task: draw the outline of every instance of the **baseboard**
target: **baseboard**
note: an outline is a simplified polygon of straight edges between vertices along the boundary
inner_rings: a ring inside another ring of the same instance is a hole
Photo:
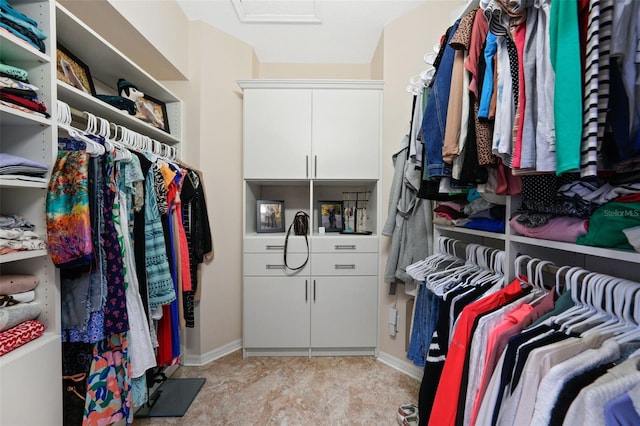
[[[229,354],[238,350],[242,348],[242,341],[243,340],[239,339],[235,341],[201,355],[192,355],[188,354],[185,356],[183,366],[203,366],[213,361]]]
[[[423,374],[423,368],[417,366],[412,363],[383,352],[379,352],[377,360],[387,365],[418,380],[422,380]]]

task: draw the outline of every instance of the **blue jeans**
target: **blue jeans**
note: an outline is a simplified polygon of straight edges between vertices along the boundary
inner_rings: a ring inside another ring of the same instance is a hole
[[[441,299],[425,287],[424,283],[420,283],[418,289],[418,294],[415,303],[415,311],[408,352],[407,353],[407,358],[413,361],[416,366],[424,367],[434,331],[438,321]]]
[[[431,91],[424,114],[422,123],[423,139],[427,156],[426,162],[427,166],[427,174],[429,178],[451,176],[451,166],[444,163],[442,155],[442,148],[444,143],[444,139],[451,81],[455,51],[449,44],[451,38],[457,29],[460,21],[458,19],[451,28],[445,47],[440,47],[445,49],[439,65],[435,74]]]

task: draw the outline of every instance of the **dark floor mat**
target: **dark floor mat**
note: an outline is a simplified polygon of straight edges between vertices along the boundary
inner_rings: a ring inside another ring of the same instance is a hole
[[[152,397],[156,402],[150,407],[146,404],[135,413],[135,417],[139,418],[152,417],[182,417],[186,412],[205,382],[206,378],[169,378],[159,387]]]

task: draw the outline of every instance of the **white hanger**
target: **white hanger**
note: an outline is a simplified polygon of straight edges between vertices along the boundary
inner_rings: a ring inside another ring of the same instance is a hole
[[[580,308],[573,312],[573,315],[562,324],[560,328],[561,331],[566,331],[570,333],[573,330],[572,325],[580,323],[581,321],[590,317],[597,313],[597,310],[592,300],[592,293],[597,281],[601,279],[601,275],[593,272],[589,272],[582,280],[579,286],[580,289],[578,299],[578,303]]]
[[[57,102],[58,120],[58,127],[63,129],[68,133],[70,137],[81,141],[85,143],[87,153],[91,156],[101,156],[106,152],[104,146],[88,138],[79,130],[71,126],[71,121],[72,121],[70,108],[68,104],[58,100]]]
[[[599,325],[593,328],[594,332],[598,327],[606,326],[619,323],[619,319],[614,313],[613,307],[603,307],[606,298],[605,293],[607,290],[613,292],[615,286],[612,282],[613,278],[605,275],[592,273],[586,277],[587,282],[583,282],[583,286],[587,286],[587,296],[585,303],[589,306],[588,310],[575,317],[563,325],[568,333],[572,333],[575,329],[583,328],[589,324],[594,323]]]
[[[569,289],[574,305],[565,311],[554,317],[551,321],[554,324],[560,324],[573,316],[574,312],[579,311],[582,307],[578,298],[580,290],[578,287],[578,278],[589,273],[585,270],[579,267],[571,267],[567,272],[565,276],[565,287]]]
[[[640,303],[640,288],[637,287],[637,283],[631,283],[635,285],[635,290],[629,304],[628,312],[631,318],[630,325],[635,325],[635,327],[631,327],[628,331],[622,333],[615,337],[615,339],[619,344],[632,342],[635,341],[640,341],[640,309],[638,308]],[[629,357],[640,355],[640,351],[637,351]]]

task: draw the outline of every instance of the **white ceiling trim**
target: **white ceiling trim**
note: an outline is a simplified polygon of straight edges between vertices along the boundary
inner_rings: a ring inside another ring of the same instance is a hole
[[[322,24],[321,9],[321,0],[311,0],[295,1],[289,0],[285,1],[277,0],[230,0],[233,5],[239,20],[243,23],[280,23],[303,24]]]

